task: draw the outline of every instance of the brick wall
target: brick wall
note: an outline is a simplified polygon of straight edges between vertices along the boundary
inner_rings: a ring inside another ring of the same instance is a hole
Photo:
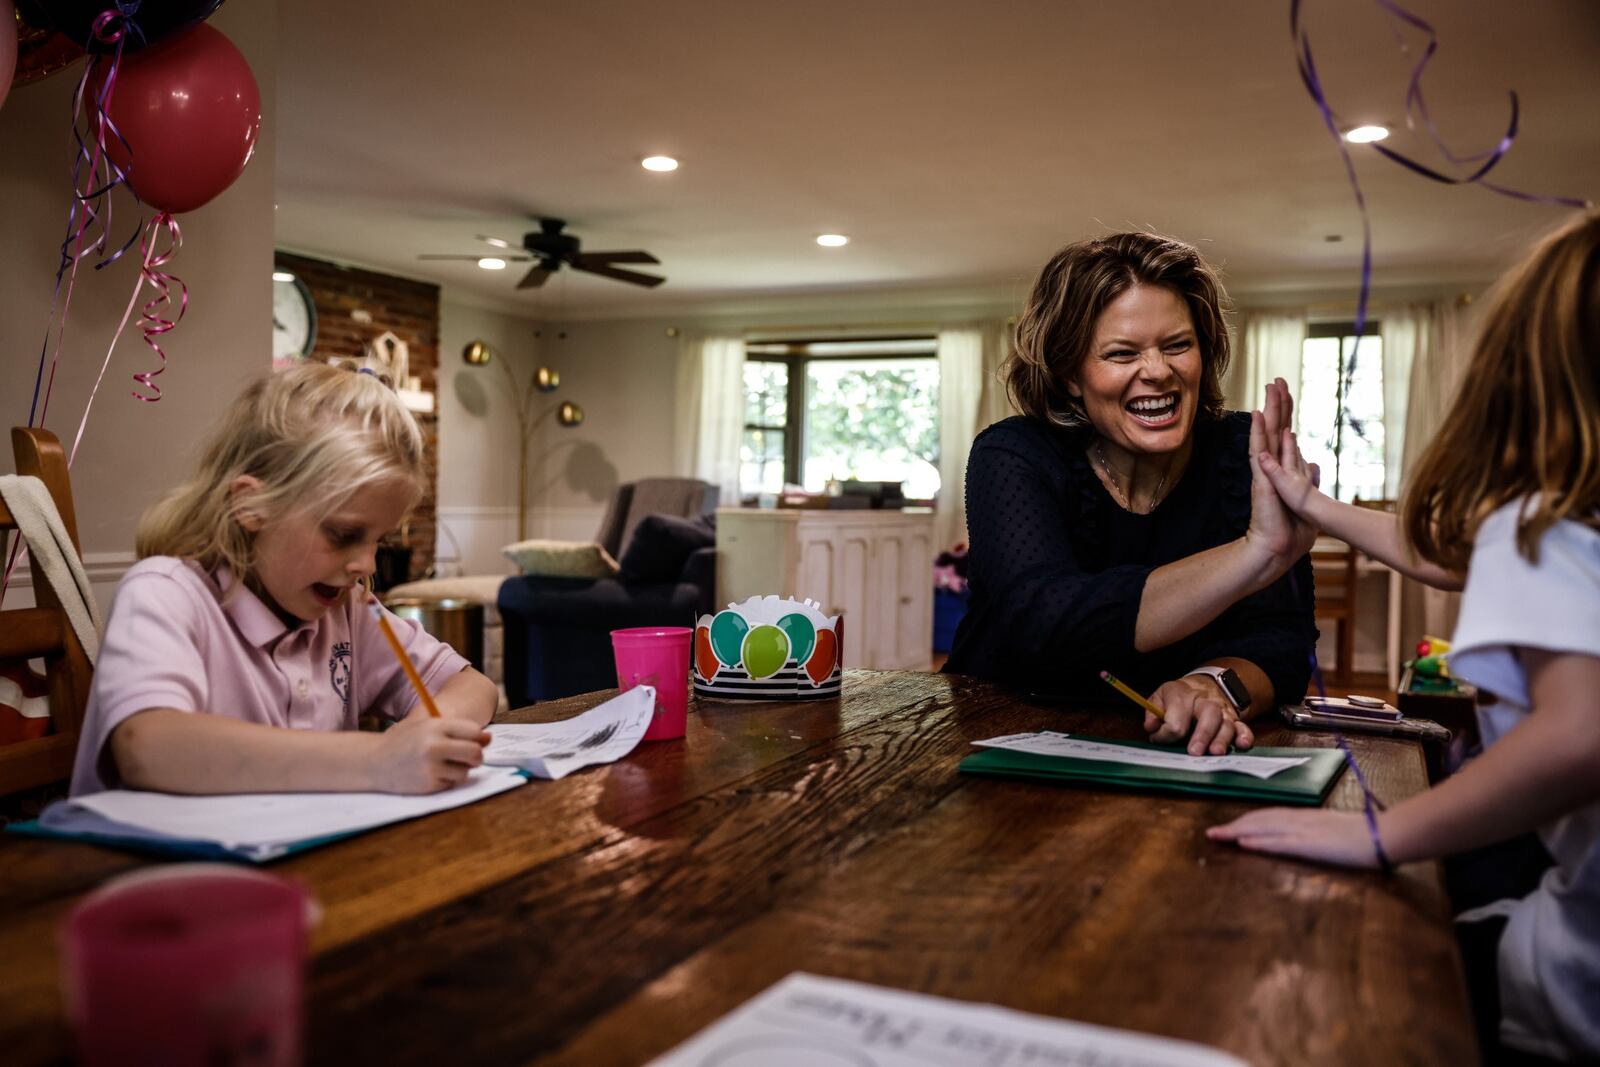
[[[437,396],[439,325],[439,286],[341,265],[281,251],[275,251],[275,268],[297,274],[311,292],[317,317],[313,358],[360,357],[366,344],[386,330],[398,336],[408,346],[409,374],[421,379],[421,388]],[[409,521],[408,542],[412,547],[411,578],[418,578],[431,564],[435,554],[438,463],[438,421],[436,413],[416,416],[427,443],[424,493]]]

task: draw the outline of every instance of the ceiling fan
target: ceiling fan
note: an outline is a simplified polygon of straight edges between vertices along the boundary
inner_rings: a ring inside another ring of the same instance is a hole
[[[505,255],[496,257],[515,262],[532,262],[536,263],[517,285],[517,289],[538,288],[565,263],[574,269],[633,284],[654,288],[666,280],[662,277],[619,268],[615,264],[657,264],[660,260],[644,250],[581,252],[579,238],[563,231],[566,224],[564,219],[543,217],[538,219],[540,230],[523,235],[522,244],[528,255]],[[419,260],[476,261],[484,257],[476,255],[422,254]],[[500,249],[514,248],[509,242],[479,235],[479,239]]]

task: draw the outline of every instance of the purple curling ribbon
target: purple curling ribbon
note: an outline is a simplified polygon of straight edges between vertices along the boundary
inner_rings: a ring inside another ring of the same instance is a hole
[[[1335,727],[1330,727],[1335,739],[1352,771],[1363,794],[1363,811],[1380,870],[1386,874],[1393,874],[1394,867],[1383,845],[1377,822],[1377,812],[1386,810],[1386,804],[1374,794],[1343,733]],[[1326,698],[1326,690],[1322,671],[1314,649],[1309,656],[1312,675],[1319,696]]]
[[[1481,163],[1474,172],[1463,178],[1450,177],[1377,143],[1368,145],[1382,156],[1430,180],[1453,185],[1476,184],[1498,194],[1526,201],[1586,209],[1593,205],[1585,199],[1533,193],[1507,188],[1483,179],[1503,159],[1515,142],[1519,127],[1520,105],[1515,91],[1510,93],[1511,114],[1507,129],[1493,149],[1459,157],[1446,144],[1431,117],[1422,88],[1422,76],[1440,46],[1434,26],[1393,0],[1375,0],[1378,6],[1397,19],[1428,35],[1428,43],[1411,73],[1406,94],[1407,127],[1415,128],[1417,116],[1439,151],[1454,165]],[[1299,75],[1337,146],[1362,219],[1363,235],[1362,268],[1354,331],[1355,339],[1340,393],[1347,396],[1353,383],[1360,346],[1367,322],[1371,285],[1371,227],[1367,205],[1337,118],[1317,74],[1308,34],[1300,26],[1300,0],[1290,0],[1290,25]],[[1361,425],[1349,417],[1342,404],[1337,416],[1339,427],[1347,422],[1363,437]]]
[[[144,38],[134,18],[141,0],[118,0],[115,6],[100,14],[91,30],[91,38],[115,47],[109,56],[91,52],[73,96],[71,128],[75,147],[70,174],[72,195],[44,340],[41,348],[28,424],[43,426],[66,328],[79,263],[88,256],[100,255],[96,270],[111,264],[129,250],[144,226],[142,217],[121,246],[109,253],[114,188],[127,182],[127,173],[112,161],[106,149],[108,135],[127,146],[108,114],[126,41],[131,37]],[[101,63],[105,63],[105,75],[93,93],[88,92]],[[53,352],[51,348],[51,332],[57,334]],[[49,376],[44,375],[48,356]]]

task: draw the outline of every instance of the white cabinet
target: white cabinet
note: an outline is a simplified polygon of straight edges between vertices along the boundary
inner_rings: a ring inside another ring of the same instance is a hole
[[[828,615],[842,615],[845,667],[928,670],[932,657],[933,515],[926,511],[847,511],[721,508],[717,511],[717,605],[769,594],[817,601]]]

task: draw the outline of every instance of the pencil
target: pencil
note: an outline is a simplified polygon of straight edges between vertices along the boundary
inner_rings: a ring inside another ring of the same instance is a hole
[[[1152,714],[1158,719],[1164,719],[1164,714],[1162,710],[1130,687],[1105,671],[1100,671],[1100,677],[1122,694]]]
[[[384,614],[378,600],[374,598],[369,601],[369,608],[393,651],[407,677],[428,713],[431,717],[440,718],[441,714],[431,695],[426,688],[422,679]]]

